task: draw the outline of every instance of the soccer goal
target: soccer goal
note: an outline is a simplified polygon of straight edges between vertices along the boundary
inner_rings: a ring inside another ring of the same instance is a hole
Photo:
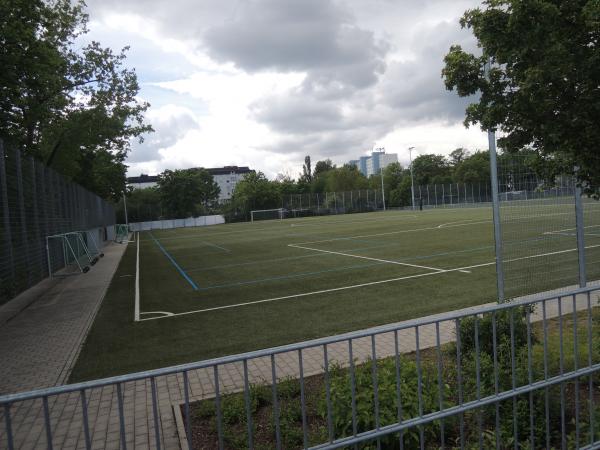
[[[283,208],[278,209],[274,209],[258,210],[251,211],[251,222],[262,220],[283,220],[285,216]]]
[[[46,245],[48,268],[49,274],[51,278],[72,275],[78,273],[85,273],[89,270],[89,266],[91,259],[90,255],[79,233],[63,233],[65,234],[52,235],[46,237]]]
[[[128,240],[128,236],[129,232],[128,227],[126,224],[116,224],[115,227],[115,241],[119,243],[127,242]]]
[[[104,257],[104,253],[102,252],[96,232],[92,230],[93,231],[85,232],[82,231],[74,232],[80,234],[82,240],[87,250],[87,252],[91,258],[91,264],[94,265],[100,258]]]

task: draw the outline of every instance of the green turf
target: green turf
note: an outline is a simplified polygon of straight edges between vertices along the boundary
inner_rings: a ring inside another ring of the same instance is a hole
[[[494,301],[496,283],[491,208],[473,208],[360,214],[258,222],[140,233],[141,319],[157,318],[164,311],[175,316],[134,322],[134,290],[136,262],[136,244],[130,242],[71,376],[71,382],[187,362],[294,342]],[[516,246],[509,253],[516,255],[564,249],[572,246],[571,237],[547,235],[525,228],[519,232],[529,239],[529,251]],[[509,264],[509,274],[516,277],[529,266],[524,260]],[[512,216],[517,231],[528,212],[522,208]],[[548,223],[561,215],[542,219],[549,231],[560,229],[562,222]],[[179,265],[199,290],[194,290],[172,262]],[[464,267],[466,271],[435,272]],[[172,259],[168,258],[160,248],[159,243]]]

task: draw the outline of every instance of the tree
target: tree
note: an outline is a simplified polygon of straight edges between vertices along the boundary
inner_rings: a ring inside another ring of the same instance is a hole
[[[311,157],[308,154],[305,158],[305,162],[303,166],[303,171],[301,179],[309,184],[312,180]]]
[[[167,216],[173,218],[183,218],[200,215],[206,212],[217,201],[220,189],[213,179],[212,175],[204,169],[192,168],[194,169],[177,170],[173,171],[167,170],[160,175],[158,183],[159,191],[161,196],[163,209]]]
[[[135,71],[124,68],[125,48],[118,54],[94,41],[80,49],[75,41],[86,33],[88,17],[84,11],[84,1],[56,0],[0,0],[0,109],[0,137],[8,144],[20,148],[24,153],[42,159],[65,175],[105,197],[117,198],[125,187],[125,160],[132,140],[153,129],[144,122],[144,113],[150,105],[137,99],[139,88]],[[109,178],[100,178],[97,173],[110,174]]]
[[[161,194],[157,186],[141,189],[134,189],[127,193],[127,212],[129,222],[141,222],[161,219],[162,215]],[[116,205],[117,223],[125,223],[125,219],[124,204],[122,200]]]
[[[578,178],[592,186],[600,186],[600,128],[597,123],[600,112],[600,60],[598,56],[600,41],[600,1],[582,1],[539,0],[535,1],[513,0],[489,0],[484,2],[484,7],[466,11],[461,20],[461,25],[472,30],[482,51],[481,57],[467,52],[459,46],[452,46],[445,58],[445,66],[442,73],[447,90],[455,90],[462,97],[480,94],[466,110],[465,125],[480,124],[484,130],[502,130],[502,136],[498,141],[500,147],[512,153],[529,147],[563,170],[572,171],[574,166],[579,166]],[[483,67],[488,60],[492,62],[488,81]]]
[[[261,171],[257,173],[248,173],[242,180],[236,184],[232,199],[232,207],[235,212],[247,216],[251,210],[268,209],[281,208],[281,197],[277,183],[269,181]]]
[[[454,167],[453,177],[453,181],[459,183],[465,183],[469,184],[474,183],[490,183],[490,169],[489,152],[480,151],[466,158]]]
[[[419,155],[419,156],[413,160],[413,173],[415,186],[419,185],[451,183],[451,177],[450,168],[444,156],[432,154]]]
[[[466,159],[470,156],[468,150],[467,150],[463,148],[458,148],[453,151],[449,154],[450,165],[455,168],[455,167],[459,165]]]
[[[318,161],[315,166],[313,177],[316,178],[320,175],[335,168],[335,166],[330,159],[325,159],[327,160]]]
[[[326,178],[325,189],[328,192],[341,192],[362,189],[366,189],[368,186],[368,180],[360,172],[356,166],[345,164],[344,166],[327,171],[324,176]]]

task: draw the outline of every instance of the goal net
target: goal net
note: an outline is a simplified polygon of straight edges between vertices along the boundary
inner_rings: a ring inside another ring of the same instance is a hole
[[[119,243],[127,242],[128,238],[128,226],[125,224],[117,224],[115,227],[116,234],[115,235],[115,241]]]
[[[251,211],[251,222],[257,221],[264,220],[282,220],[284,217],[284,210],[281,208],[277,209],[257,210]]]
[[[48,268],[50,277],[55,277],[66,276],[78,273],[84,273],[88,271],[92,259],[89,253],[80,233],[67,233],[63,234],[46,236],[46,245]]]

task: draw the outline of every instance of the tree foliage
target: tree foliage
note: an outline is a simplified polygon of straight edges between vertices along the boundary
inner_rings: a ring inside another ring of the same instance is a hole
[[[183,218],[202,215],[208,212],[218,199],[220,189],[214,180],[212,176],[207,170],[199,168],[176,170],[175,171],[167,170],[160,175],[158,183],[158,188],[160,193],[163,210],[167,217],[172,218]]]
[[[149,105],[136,99],[139,88],[135,71],[124,67],[126,48],[116,53],[94,41],[81,47],[81,37],[87,33],[87,18],[84,1],[56,0],[0,0],[0,113],[0,139],[21,149],[24,153],[41,159],[75,181],[106,198],[119,196],[125,186],[125,161],[132,139],[152,130],[144,121],[144,113]]]
[[[577,1],[547,0],[486,0],[483,7],[466,11],[461,21],[461,25],[472,30],[482,51],[481,55],[470,54],[458,46],[452,46],[445,58],[445,66],[442,73],[447,90],[455,90],[462,97],[480,94],[466,111],[465,125],[480,124],[484,130],[502,130],[502,136],[497,140],[501,147],[510,152],[531,148],[549,162],[547,166],[565,172],[579,166],[578,178],[592,186],[600,186],[600,128],[597,121],[600,116],[600,41],[600,4],[599,0]],[[484,68],[489,59],[492,63],[488,81]]]

